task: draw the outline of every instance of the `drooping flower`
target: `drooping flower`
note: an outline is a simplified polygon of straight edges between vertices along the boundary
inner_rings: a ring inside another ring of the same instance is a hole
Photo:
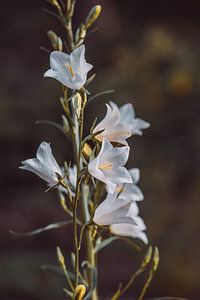
[[[107,110],[106,116],[104,118],[93,130],[93,134],[100,132],[99,134],[95,135],[96,139],[102,142],[102,141],[105,137],[108,141],[113,142],[119,143],[125,145],[127,145],[126,139],[132,135],[132,133],[129,127],[121,121],[121,116],[118,108],[117,105],[111,105],[106,104]]]
[[[53,155],[52,150],[49,143],[45,142],[42,142],[38,148],[36,155],[36,158],[28,159],[24,161],[22,161],[23,166],[18,167],[22,169],[32,172],[47,182],[49,186],[53,186],[59,183],[58,177],[59,175],[61,179],[63,175],[63,174],[61,169],[57,163]]]
[[[135,216],[137,216],[138,210],[138,209],[137,205],[133,202],[127,201],[129,200],[121,199],[119,196],[117,199],[117,193],[113,193],[115,194],[108,194],[105,200],[96,208],[93,220],[97,225],[102,225],[100,226],[115,224],[121,223],[136,224],[135,220]]]
[[[135,111],[132,104],[131,103],[127,103],[119,108],[120,118],[120,122],[122,123],[130,129],[133,135],[137,135],[141,136],[143,134],[142,130],[147,128],[150,127],[150,123],[140,118],[136,118],[135,113]],[[114,110],[114,107],[118,107],[114,102],[110,102],[110,104]]]
[[[85,61],[85,47],[86,46],[82,45],[81,46],[74,50],[70,55],[62,52],[60,51],[53,51],[50,55],[50,66],[51,68],[47,71],[45,72],[44,77],[51,77],[57,80],[69,88],[75,90],[79,90],[85,84],[87,77],[87,73],[91,70],[93,66]]]
[[[138,182],[140,177],[140,172],[138,168],[133,168],[129,170],[128,169],[130,176],[131,174],[132,182],[133,183],[129,183],[121,184],[117,185],[116,192],[118,192],[120,194],[120,198],[127,199],[131,201],[142,201],[144,198],[143,194],[141,190],[137,185]]]
[[[141,240],[146,244],[148,244],[148,239],[146,234],[144,231],[146,230],[146,226],[142,218],[138,216],[137,215],[134,219],[137,225],[124,223],[118,224],[114,224],[110,226],[110,230],[113,234],[121,236],[125,236],[135,238],[137,238]]]
[[[105,183],[107,187],[109,193],[114,193],[116,188],[117,184],[130,183],[132,182],[131,176],[128,171],[124,166],[128,159],[130,149],[129,146],[117,147],[113,147],[111,143],[105,139],[103,139],[101,149],[97,157],[89,162],[88,166],[88,170],[91,175],[96,178]]]

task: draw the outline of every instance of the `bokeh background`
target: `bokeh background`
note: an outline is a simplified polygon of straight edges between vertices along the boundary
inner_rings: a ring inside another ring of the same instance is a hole
[[[87,60],[95,65],[96,79],[90,87],[91,94],[107,89],[115,89],[115,94],[99,98],[87,107],[86,118],[88,128],[97,115],[101,118],[105,113],[105,102],[113,100],[120,104],[132,101],[138,115],[151,122],[151,128],[145,131],[143,137],[134,137],[129,141],[133,148],[129,163],[130,167],[139,167],[141,171],[140,185],[145,195],[145,200],[140,207],[148,228],[148,236],[153,245],[158,245],[161,256],[161,264],[146,298],[162,296],[180,296],[193,300],[200,298],[199,272],[200,262],[199,218],[200,208],[199,200],[200,188],[200,121],[199,84],[200,76],[199,1],[167,1],[111,0],[107,1],[79,0],[76,12],[76,20],[84,20],[90,7],[95,4],[102,4],[103,12],[97,24],[98,30],[90,35],[87,40]],[[51,49],[46,33],[49,28],[63,35],[62,29],[55,19],[44,12],[43,8],[50,8],[47,2],[40,0],[2,1],[0,13],[1,33],[0,133],[1,145],[0,149],[1,169],[0,181],[1,189],[0,220],[0,300],[19,300],[64,299],[62,288],[65,284],[63,278],[56,274],[40,270],[42,264],[56,264],[55,248],[59,244],[68,254],[72,249],[70,229],[61,229],[30,238],[17,238],[9,234],[10,229],[17,231],[28,231],[66,218],[59,205],[56,192],[44,193],[45,185],[40,179],[30,173],[23,172],[18,169],[21,160],[33,157],[40,142],[44,140],[51,142],[55,155],[60,163],[72,157],[71,148],[57,129],[44,125],[35,125],[35,120],[48,119],[59,122],[62,111],[58,101],[61,91],[56,81],[42,78],[49,65],[49,57],[39,46]],[[106,250],[100,254],[99,262],[100,268],[99,277],[100,281],[101,299],[107,299],[117,287],[119,281],[125,281],[137,266],[143,254],[135,252],[127,245],[116,242]],[[135,288],[127,295],[127,299],[134,299],[140,290],[145,276],[136,282]]]

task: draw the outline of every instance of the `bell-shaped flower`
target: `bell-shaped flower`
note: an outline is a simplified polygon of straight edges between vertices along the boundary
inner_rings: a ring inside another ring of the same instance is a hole
[[[146,230],[146,226],[142,218],[138,216],[134,218],[136,225],[132,224],[123,223],[119,224],[114,224],[110,226],[110,230],[113,234],[121,236],[136,238],[140,239],[141,240],[146,244],[148,244],[148,239],[146,234],[144,231]]]
[[[128,183],[122,184],[117,185],[116,192],[118,192],[120,194],[120,198],[127,199],[131,201],[142,201],[144,198],[143,194],[141,190],[137,185],[138,182],[140,177],[140,172],[138,168],[133,168],[129,170],[128,170],[130,175],[132,179],[132,183]]]
[[[91,175],[106,184],[109,193],[114,193],[117,186],[117,184],[130,183],[132,182],[131,176],[128,171],[124,166],[128,159],[130,149],[129,146],[117,147],[113,147],[111,143],[105,139],[103,139],[101,149],[97,157],[90,161],[88,165],[88,170]]]
[[[135,114],[135,111],[132,104],[131,103],[127,103],[119,108],[120,118],[121,123],[123,123],[126,127],[130,129],[132,134],[141,136],[143,134],[142,130],[147,128],[150,127],[150,123],[140,118],[137,118]],[[113,107],[111,108],[117,107],[118,109],[118,107],[114,102],[110,102],[110,105]]]
[[[106,115],[102,121],[94,128],[93,133],[93,134],[98,133],[95,136],[96,139],[102,142],[102,141],[105,137],[108,141],[113,142],[119,143],[125,145],[127,145],[126,139],[132,135],[132,133],[129,127],[121,121],[121,116],[118,108],[117,105],[111,105],[106,104],[107,108],[107,112]]]
[[[136,225],[135,218],[136,215],[137,217],[138,209],[136,205],[136,204],[124,199],[121,199],[119,196],[117,199],[117,193],[113,193],[115,194],[108,194],[105,200],[102,202],[100,204],[96,209],[94,214],[93,221],[98,225],[102,226],[121,223],[125,223],[132,224]]]
[[[45,142],[42,142],[39,147],[36,154],[36,158],[28,159],[24,161],[22,161],[23,166],[20,166],[19,168],[32,172],[47,182],[49,186],[53,186],[59,184],[59,177],[61,178],[63,177],[63,173],[61,169],[57,163],[53,155],[52,150],[49,143]]]
[[[69,55],[60,51],[55,51],[51,52],[50,57],[50,68],[49,70],[45,72],[44,77],[51,77],[57,80],[69,88],[74,90],[78,90],[82,87],[83,87],[87,79],[87,73],[91,70],[93,66],[85,61],[85,47],[86,46],[82,45],[76,49]]]

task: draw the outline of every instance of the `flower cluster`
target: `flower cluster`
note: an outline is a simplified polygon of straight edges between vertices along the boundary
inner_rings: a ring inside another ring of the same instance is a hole
[[[92,132],[94,138],[94,142],[100,144],[100,152],[88,162],[87,168],[90,175],[105,184],[107,194],[104,200],[97,206],[93,215],[93,221],[96,225],[103,226],[110,226],[111,233],[122,236],[128,236],[141,239],[146,244],[148,240],[144,231],[146,227],[143,221],[139,215],[139,210],[136,202],[144,199],[143,195],[140,189],[137,185],[141,173],[136,168],[128,170],[125,166],[129,157],[130,148],[126,140],[134,134],[142,135],[142,130],[149,127],[149,123],[139,118],[135,118],[135,112],[132,104],[128,103],[119,108],[114,102],[110,102],[106,105],[107,111],[106,115],[101,122],[95,126]],[[52,52],[50,56],[50,68],[44,75],[58,80],[65,86],[73,90],[80,90],[84,85],[87,79],[87,72],[93,68],[91,64],[86,63],[85,56],[85,46],[83,45],[76,49],[69,55],[59,51]],[[36,158],[26,160],[22,162],[23,166],[20,168],[33,172],[47,182],[49,186],[55,186],[62,192],[66,192],[65,185],[70,187],[73,197],[77,181],[77,168],[75,164],[72,168],[67,168],[68,176],[65,175],[64,169],[59,167],[52,153],[50,143],[42,142],[37,151]]]
[[[105,105],[106,111],[105,117],[98,123],[96,117],[89,131],[86,135],[85,120],[85,107],[97,97],[110,93],[112,91],[103,91],[93,94],[90,86],[96,74],[87,75],[94,67],[85,59],[86,49],[84,43],[88,36],[90,27],[97,19],[101,12],[101,5],[94,5],[85,20],[78,24],[72,21],[77,0],[48,0],[49,4],[53,6],[54,10],[53,14],[61,23],[65,32],[65,39],[50,29],[47,33],[53,50],[50,54],[50,68],[44,73],[44,77],[54,78],[61,86],[62,93],[59,98],[61,107],[63,111],[62,118],[62,124],[47,120],[41,122],[55,126],[67,141],[69,154],[73,154],[74,162],[68,161],[58,164],[53,154],[50,143],[44,141],[40,144],[36,153],[36,157],[22,161],[21,169],[34,173],[46,182],[47,188],[45,192],[55,190],[60,207],[66,215],[66,219],[45,226],[24,234],[30,236],[46,231],[66,226],[72,226],[71,234],[66,237],[73,240],[73,249],[71,253],[71,263],[65,263],[66,259],[60,247],[57,245],[57,258],[59,267],[66,278],[64,292],[67,299],[76,300],[98,300],[98,276],[97,257],[99,252],[115,240],[119,240],[136,245],[131,239],[139,239],[142,247],[134,247],[143,250],[149,242],[146,233],[146,226],[139,213],[139,202],[144,200],[144,196],[138,184],[140,177],[140,170],[136,168],[127,169],[127,164],[131,150],[128,139],[135,135],[142,135],[144,130],[151,125],[142,119],[137,117],[132,103],[126,103],[120,107],[112,101],[108,101]],[[112,299],[120,299],[133,283],[135,278],[141,273],[148,270],[147,280],[138,298],[142,300],[157,268],[159,260],[159,253],[157,247],[148,246],[146,254],[139,268],[130,278],[126,284],[120,284]]]

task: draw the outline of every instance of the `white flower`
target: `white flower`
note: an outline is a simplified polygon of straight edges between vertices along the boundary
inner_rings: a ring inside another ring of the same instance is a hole
[[[116,193],[117,191],[120,195],[120,198],[127,199],[131,201],[142,201],[144,198],[143,194],[140,188],[136,185],[138,182],[140,177],[140,173],[139,169],[135,168],[131,168],[133,169],[128,170],[130,174],[132,179],[132,183],[119,184],[116,189]]]
[[[97,225],[108,225],[122,223],[136,224],[135,220],[134,219],[138,212],[138,208],[137,208],[136,204],[126,200],[125,199],[117,198],[117,193],[113,193],[115,194],[108,194],[105,200],[96,208],[93,220]]]
[[[109,193],[114,193],[114,192],[118,183],[131,183],[132,181],[131,177],[128,171],[124,166],[128,159],[130,149],[129,146],[117,147],[114,148],[110,142],[103,138],[101,149],[97,157],[89,162],[88,166],[88,170],[91,175],[106,184],[108,189]]]
[[[58,51],[53,51],[50,55],[50,67],[51,67],[44,75],[44,77],[50,77],[54,78],[69,88],[75,90],[79,90],[85,84],[87,77],[87,73],[91,70],[93,66],[85,61],[85,47],[86,46],[82,45],[76,49],[69,55],[65,53]]]
[[[120,115],[121,117],[120,121],[125,125],[131,130],[132,134],[141,136],[143,134],[142,130],[147,128],[150,127],[150,123],[147,122],[140,118],[136,118],[134,109],[132,104],[131,103],[127,103],[119,108]],[[110,102],[110,104],[112,107],[112,108],[116,107],[118,108],[116,104],[112,102]]]
[[[134,218],[134,219],[137,225],[123,223],[119,224],[114,224],[110,226],[110,230],[113,234],[121,236],[126,236],[134,238],[137,238],[141,240],[146,244],[148,244],[148,239],[146,234],[144,231],[146,230],[146,226],[142,218],[138,216]]]
[[[118,105],[111,105],[106,104],[107,108],[107,112],[106,115],[102,121],[94,128],[93,133],[94,134],[98,132],[101,132],[95,136],[96,139],[102,142],[102,141],[105,137],[108,141],[120,143],[124,145],[127,145],[126,139],[132,135],[132,133],[129,127],[121,121],[121,118],[119,110],[117,106]]]
[[[28,159],[24,161],[22,161],[23,166],[20,166],[19,168],[32,172],[44,180],[51,186],[58,184],[58,178],[56,174],[57,173],[61,177],[63,176],[61,168],[60,168],[55,159],[52,153],[52,150],[49,143],[45,142],[42,142],[38,148],[36,155],[36,158]]]

